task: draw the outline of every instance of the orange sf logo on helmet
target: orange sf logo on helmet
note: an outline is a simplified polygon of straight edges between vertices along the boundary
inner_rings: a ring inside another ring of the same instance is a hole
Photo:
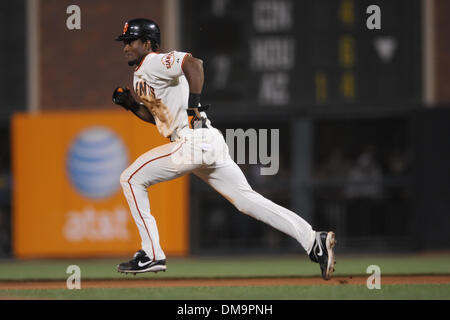
[[[128,22],[126,22],[123,29],[123,34],[125,34],[127,32],[128,28]]]

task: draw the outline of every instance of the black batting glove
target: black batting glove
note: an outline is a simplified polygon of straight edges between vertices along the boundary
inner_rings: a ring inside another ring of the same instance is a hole
[[[112,101],[116,104],[121,106],[127,110],[135,110],[139,105],[139,103],[135,100],[131,94],[130,90],[128,88],[118,87],[113,91]]]

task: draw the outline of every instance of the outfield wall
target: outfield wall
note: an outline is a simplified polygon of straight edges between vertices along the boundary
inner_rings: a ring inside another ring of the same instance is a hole
[[[13,197],[12,241],[14,255],[19,258],[34,257],[95,256],[128,255],[141,248],[139,235],[119,182],[120,173],[141,154],[168,141],[157,133],[156,128],[122,111],[95,111],[91,112],[61,112],[41,113],[37,115],[17,114],[12,119],[12,155],[14,180]],[[160,231],[161,244],[168,255],[185,255],[188,250],[188,177],[173,180],[149,188],[152,213],[155,217]]]

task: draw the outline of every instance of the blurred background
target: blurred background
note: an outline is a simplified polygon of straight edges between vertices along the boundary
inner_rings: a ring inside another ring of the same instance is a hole
[[[137,231],[118,183],[120,172],[143,152],[168,141],[111,102],[112,90],[119,85],[131,86],[133,69],[126,64],[120,43],[114,41],[128,19],[143,17],[157,21],[162,31],[162,51],[187,51],[204,61],[205,81],[202,102],[213,104],[208,115],[217,129],[280,129],[280,168],[275,176],[262,176],[259,164],[240,164],[254,190],[273,201],[294,211],[311,223],[315,230],[333,230],[337,233],[339,253],[356,253],[445,251],[450,249],[448,230],[450,223],[450,44],[448,40],[450,1],[440,0],[133,0],[125,2],[117,0],[17,0],[3,2],[0,9],[1,39],[0,65],[0,257],[37,257],[129,255],[140,247]],[[297,242],[287,236],[239,212],[225,199],[196,177],[192,176],[149,189],[152,212],[158,220],[163,247],[169,255],[279,254],[303,252]],[[371,4],[381,9],[381,29],[369,29],[366,22],[373,15],[366,11]],[[68,23],[76,12],[67,10],[73,4],[80,9],[80,28],[70,29]],[[84,147],[98,150],[86,156]]]

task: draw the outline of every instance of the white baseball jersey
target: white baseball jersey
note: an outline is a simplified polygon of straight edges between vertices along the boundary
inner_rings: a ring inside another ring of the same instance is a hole
[[[158,131],[165,137],[169,137],[176,128],[188,127],[188,121],[187,110],[189,94],[189,86],[182,69],[183,62],[186,56],[190,55],[189,53],[173,51],[167,54],[155,53],[149,53],[141,62],[134,72],[134,90],[139,97],[141,90],[146,90],[142,86],[142,79],[146,84],[150,86],[152,94],[157,98],[162,100],[164,106],[158,109],[149,110],[154,117]]]

